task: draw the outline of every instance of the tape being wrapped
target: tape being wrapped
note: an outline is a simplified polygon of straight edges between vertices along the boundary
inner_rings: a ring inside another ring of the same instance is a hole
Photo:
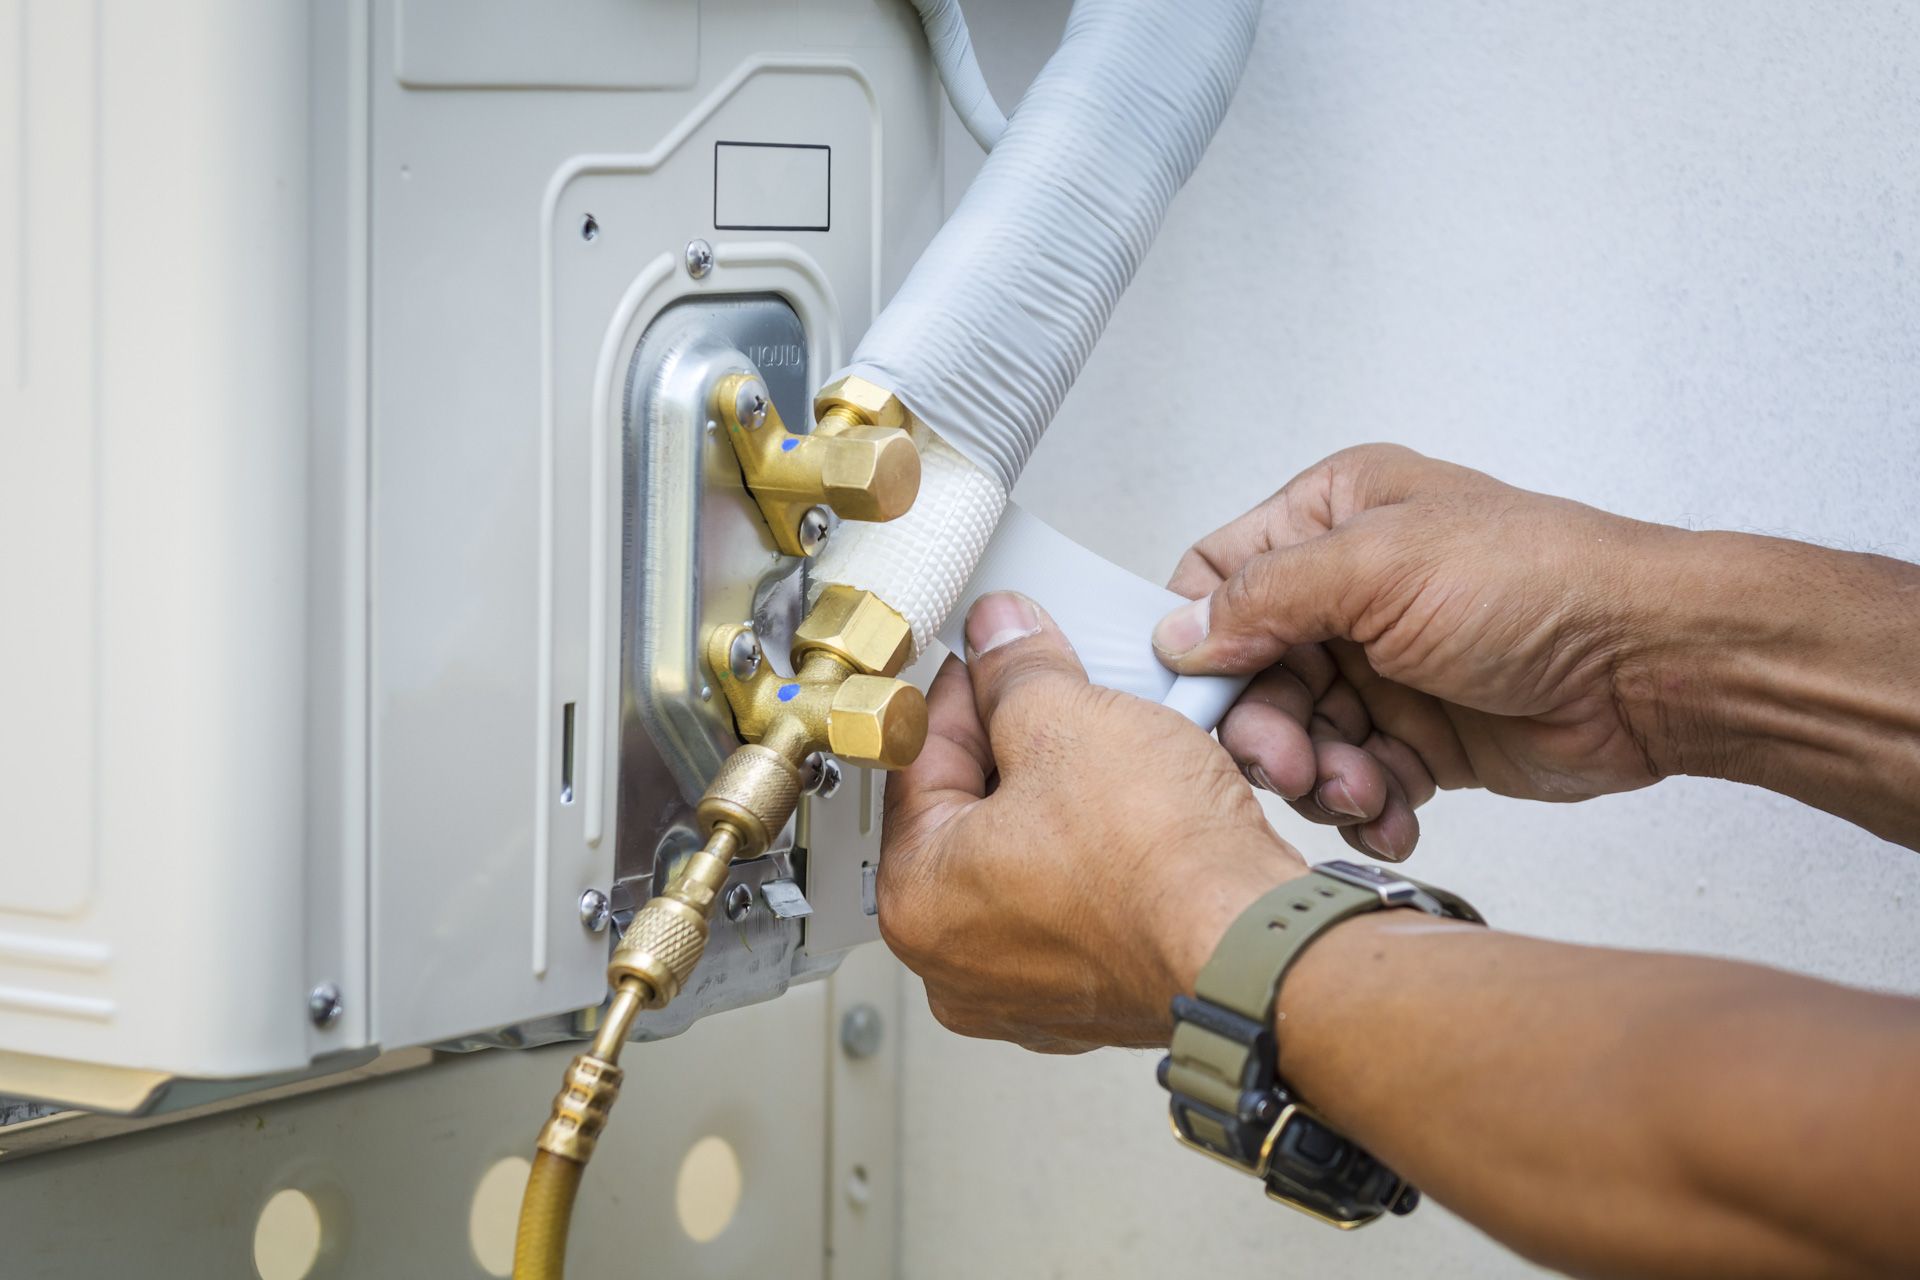
[[[1185,599],[1105,560],[1011,502],[938,637],[952,652],[964,654],[963,624],[970,605],[983,594],[1001,590],[1019,591],[1046,609],[1074,647],[1093,682],[1168,706],[1205,729],[1214,729],[1250,678],[1178,676],[1159,663],[1149,642],[1154,623]]]

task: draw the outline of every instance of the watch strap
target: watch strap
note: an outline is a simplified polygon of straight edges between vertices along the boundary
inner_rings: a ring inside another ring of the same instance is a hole
[[[1408,1212],[1419,1194],[1361,1148],[1338,1135],[1293,1098],[1277,1077],[1273,1008],[1281,980],[1312,940],[1336,924],[1369,911],[1405,907],[1479,923],[1482,917],[1460,898],[1381,869],[1348,862],[1332,862],[1279,886],[1259,898],[1231,924],[1196,981],[1196,996],[1174,998],[1175,1033],[1158,1075],[1170,1093],[1173,1130],[1183,1142],[1265,1180],[1271,1197],[1342,1227],[1358,1226],[1387,1212]]]
[[[1382,906],[1375,892],[1315,872],[1283,883],[1257,900],[1230,925],[1196,980],[1196,998],[1176,998],[1175,1027],[1161,1081],[1174,1096],[1176,1128],[1186,1140],[1249,1170],[1258,1165],[1258,1147],[1278,1113],[1276,1104],[1261,1115],[1260,1100],[1273,1089],[1276,1054],[1271,1014],[1275,993],[1286,970],[1313,937],[1337,923]]]

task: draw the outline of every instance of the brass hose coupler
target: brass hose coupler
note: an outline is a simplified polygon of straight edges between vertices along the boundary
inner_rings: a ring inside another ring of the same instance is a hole
[[[687,860],[664,892],[648,901],[637,913],[615,949],[608,968],[609,985],[637,982],[641,986],[640,1005],[646,1008],[663,1008],[678,995],[703,953],[709,934],[709,922],[735,855],[746,846],[735,829],[723,821],[715,826],[706,846]]]
[[[616,1064],[583,1053],[572,1059],[563,1078],[562,1089],[555,1099],[549,1118],[540,1131],[537,1145],[539,1149],[583,1165],[587,1163],[607,1122],[609,1111],[618,1097],[624,1073]]]
[[[700,799],[696,811],[703,833],[710,835],[723,824],[739,833],[742,848],[735,857],[753,857],[766,850],[796,807],[801,781],[795,764],[766,745],[744,745],[730,754]]]

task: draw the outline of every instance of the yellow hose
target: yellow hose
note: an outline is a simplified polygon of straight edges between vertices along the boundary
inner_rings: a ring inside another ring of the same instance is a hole
[[[521,1208],[515,1247],[513,1280],[562,1280],[571,1215],[585,1166],[545,1150],[535,1154]]]
[[[515,1243],[513,1280],[562,1280],[571,1215],[585,1169],[618,1095],[623,1075],[617,1060],[639,1012],[667,1004],[699,960],[708,936],[708,921],[740,839],[729,825],[717,823],[705,847],[684,864],[663,894],[646,902],[615,949],[609,970],[614,992],[589,1049],[571,1059],[547,1121],[541,1131],[522,1202]]]

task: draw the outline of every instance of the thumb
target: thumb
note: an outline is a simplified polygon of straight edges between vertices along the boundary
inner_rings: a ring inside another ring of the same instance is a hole
[[[1171,611],[1156,625],[1152,640],[1158,658],[1172,670],[1186,674],[1247,674],[1267,668],[1295,645],[1350,637],[1354,619],[1365,606],[1366,557],[1355,534],[1345,528],[1247,559],[1209,594]]]
[[[1014,592],[992,592],[978,598],[970,608],[965,628],[966,658],[981,722],[992,737],[995,719],[1008,705],[1047,686],[1063,684],[1085,685],[1088,678],[1080,661],[1056,623],[1028,597]]]

